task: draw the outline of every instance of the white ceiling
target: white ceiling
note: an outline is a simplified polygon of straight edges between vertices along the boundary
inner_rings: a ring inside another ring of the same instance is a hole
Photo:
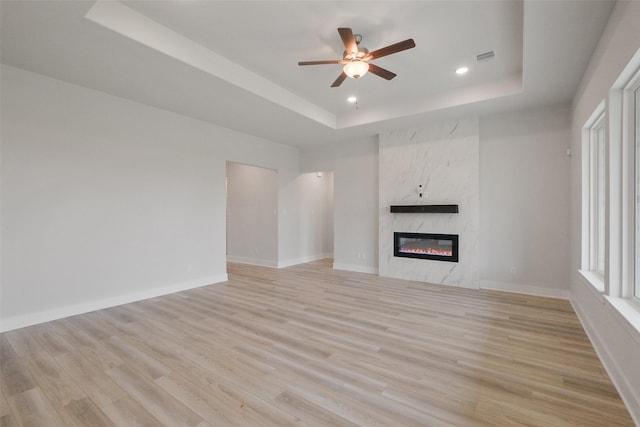
[[[493,113],[517,108],[570,102],[614,3],[610,0],[444,1],[202,1],[198,0],[46,1],[1,0],[1,59],[3,63],[294,146],[305,147],[368,136],[385,129],[403,127],[450,117]],[[299,60],[341,59],[344,48],[336,28],[345,26],[364,36],[361,44],[371,51],[413,37],[417,47],[376,60],[376,64],[398,74],[391,82],[369,73],[358,80],[348,79],[338,89],[329,86],[341,72],[341,65],[297,66]],[[492,62],[477,63],[474,56],[494,49],[496,56]],[[469,66],[470,72],[461,78],[453,72],[461,65]],[[358,110],[345,99],[353,93],[359,97]]]

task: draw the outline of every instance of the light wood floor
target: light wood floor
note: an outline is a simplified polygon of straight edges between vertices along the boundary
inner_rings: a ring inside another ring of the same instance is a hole
[[[488,291],[477,291],[380,278],[374,275],[334,271],[327,260],[279,270],[231,264],[227,282],[0,334],[2,393],[0,403],[0,425],[84,426],[326,426],[331,425],[352,426],[630,426],[634,425],[567,301]]]

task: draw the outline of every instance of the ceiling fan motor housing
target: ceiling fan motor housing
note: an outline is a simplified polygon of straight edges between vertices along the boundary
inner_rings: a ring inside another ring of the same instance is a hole
[[[369,52],[367,48],[361,47],[358,46],[358,53],[356,54],[348,52],[345,50],[343,53],[343,60],[348,61],[358,60],[362,60],[365,56],[369,54]]]

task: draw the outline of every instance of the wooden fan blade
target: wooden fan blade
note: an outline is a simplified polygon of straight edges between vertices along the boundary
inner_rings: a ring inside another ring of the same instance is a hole
[[[338,28],[338,31],[341,37],[346,50],[347,54],[358,53],[358,49],[356,41],[352,31],[350,28]]]
[[[337,87],[341,85],[343,81],[347,78],[347,76],[343,71],[338,77],[332,84],[331,87]]]
[[[341,60],[319,60],[317,61],[302,61],[298,62],[299,67],[300,66],[313,65],[336,64],[340,64],[344,62]]]
[[[375,59],[392,54],[415,47],[415,43],[412,38],[402,41],[382,48],[369,53],[365,58],[367,60],[371,60]]]
[[[370,63],[369,62],[369,67],[368,71],[374,74],[387,80],[390,80],[397,76],[396,75],[396,74],[385,69]]]

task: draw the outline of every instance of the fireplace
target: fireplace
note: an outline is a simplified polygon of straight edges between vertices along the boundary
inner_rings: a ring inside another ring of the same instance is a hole
[[[394,232],[394,256],[454,262],[458,262],[458,235],[446,234],[412,233],[398,232]]]

